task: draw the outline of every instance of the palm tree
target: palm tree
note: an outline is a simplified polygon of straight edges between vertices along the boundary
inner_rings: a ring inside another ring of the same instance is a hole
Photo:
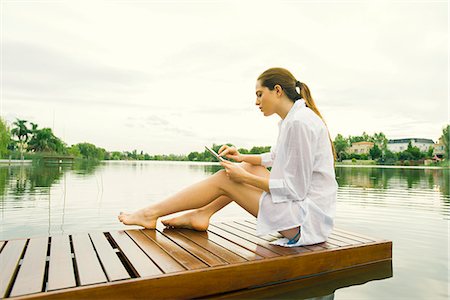
[[[63,142],[59,138],[55,136],[50,128],[37,129],[35,128],[33,135],[29,142],[29,149],[38,152],[56,152],[63,153],[65,147]]]
[[[32,132],[27,128],[26,122],[28,121],[24,120],[17,119],[14,123],[13,121],[13,126],[15,126],[11,131],[12,135],[17,137],[18,138],[19,146],[19,150],[21,154],[21,158],[23,161],[23,152],[26,147],[26,144],[29,138],[29,134]]]

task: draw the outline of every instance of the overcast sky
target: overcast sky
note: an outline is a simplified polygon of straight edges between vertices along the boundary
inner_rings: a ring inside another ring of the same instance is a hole
[[[57,135],[70,145],[79,142],[89,142],[109,150],[142,150],[150,154],[165,153],[187,154],[191,151],[202,151],[205,144],[232,142],[239,147],[249,148],[255,145],[271,145],[276,140],[278,116],[264,117],[255,105],[255,81],[259,74],[269,67],[283,67],[289,69],[297,79],[308,85],[319,109],[326,120],[332,137],[339,133],[346,135],[359,135],[364,131],[370,134],[382,131],[390,138],[420,137],[437,140],[449,118],[448,84],[448,1],[121,1],[18,1],[0,0],[1,18],[1,116],[10,123],[19,118],[35,122],[41,127],[51,127]]]

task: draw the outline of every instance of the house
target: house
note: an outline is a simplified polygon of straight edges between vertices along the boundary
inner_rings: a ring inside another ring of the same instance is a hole
[[[348,149],[348,153],[351,154],[369,154],[370,149],[374,147],[374,143],[373,142],[361,141],[363,142],[358,142],[352,143],[351,147]]]
[[[392,139],[388,141],[387,146],[388,150],[392,151],[393,152],[400,152],[405,151],[408,147],[410,141],[413,147],[417,147],[421,150],[419,151],[425,152],[429,150],[430,146],[434,146],[434,144],[433,140],[429,139],[419,138],[407,138],[403,139]]]
[[[438,142],[433,145],[434,150],[433,151],[433,157],[435,157],[439,159],[441,159],[444,157],[445,153],[445,146],[442,137],[440,137]]]

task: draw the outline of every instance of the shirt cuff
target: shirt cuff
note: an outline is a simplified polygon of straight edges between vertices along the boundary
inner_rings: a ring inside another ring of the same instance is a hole
[[[296,200],[291,194],[289,189],[284,180],[282,179],[269,179],[269,188],[273,203],[277,203],[284,202],[292,200]]]
[[[272,157],[270,152],[268,153],[266,153],[260,154],[261,158],[261,165],[265,167],[271,167],[273,162]]]

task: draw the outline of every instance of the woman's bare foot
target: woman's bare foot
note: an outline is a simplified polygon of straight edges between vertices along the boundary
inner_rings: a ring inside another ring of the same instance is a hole
[[[191,229],[199,231],[206,231],[209,225],[209,220],[211,215],[199,209],[197,209],[190,212],[186,213],[174,218],[166,220],[162,220],[162,222],[166,227],[177,228],[184,228]]]
[[[142,226],[148,229],[155,229],[156,227],[157,218],[152,215],[150,211],[150,210],[144,208],[144,209],[139,210],[131,214],[121,212],[119,216],[118,217],[119,221],[126,225],[137,225]]]

